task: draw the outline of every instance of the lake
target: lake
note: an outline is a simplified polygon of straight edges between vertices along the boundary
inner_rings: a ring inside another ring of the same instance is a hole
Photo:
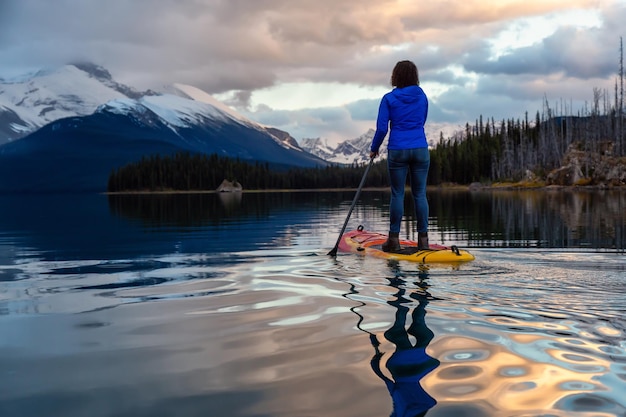
[[[349,209],[355,191],[221,194],[0,196],[0,417],[219,416],[235,417],[500,416],[626,416],[626,191],[479,191],[433,190],[429,192],[431,243],[456,245],[473,253],[477,260],[459,265],[424,265],[384,260],[343,253],[329,257]],[[367,229],[386,233],[388,192],[365,190],[351,216],[348,231],[361,224]],[[408,204],[401,237],[416,238]]]

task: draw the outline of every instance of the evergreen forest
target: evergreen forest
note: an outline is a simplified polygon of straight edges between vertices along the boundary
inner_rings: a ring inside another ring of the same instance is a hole
[[[142,158],[139,162],[127,165],[111,173],[108,183],[108,192],[114,192],[136,190],[164,191],[171,190],[187,190],[191,191],[214,190],[221,184],[224,179],[241,183],[246,190],[293,189],[354,188],[359,182],[363,174],[363,168],[355,164],[351,166],[333,165],[317,168],[308,168],[276,169],[265,163],[253,163],[216,155],[178,153],[167,158],[156,155]],[[368,186],[386,185],[386,163],[381,161],[373,165],[368,176]]]
[[[568,149],[574,144],[579,150],[596,153],[609,151],[617,157],[626,157],[626,126],[624,114],[624,88],[623,45],[620,39],[620,65],[613,92],[594,88],[592,100],[576,111],[564,101],[551,105],[545,97],[542,109],[531,118],[527,112],[522,119],[497,120],[480,117],[472,124],[466,124],[465,129],[448,138],[441,137],[431,149],[431,162],[428,184],[435,185],[446,183],[468,184],[475,182],[520,181],[529,171],[541,178],[560,166]],[[262,163],[254,163],[213,155],[180,153],[170,157],[151,156],[111,172],[108,185],[108,192],[139,190],[215,190],[224,179],[240,182],[246,190],[352,188],[358,185],[364,171],[363,165],[331,165],[326,167],[279,170]],[[388,187],[386,160],[379,160],[373,163],[367,178],[366,187]]]

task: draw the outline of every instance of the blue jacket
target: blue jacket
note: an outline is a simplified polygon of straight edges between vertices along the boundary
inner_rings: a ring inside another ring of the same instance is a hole
[[[424,126],[427,118],[428,108],[428,100],[422,88],[416,85],[402,88],[396,88],[383,96],[379,108],[375,133],[370,150],[377,153],[391,125],[391,130],[387,148],[391,150],[398,150],[428,147]]]

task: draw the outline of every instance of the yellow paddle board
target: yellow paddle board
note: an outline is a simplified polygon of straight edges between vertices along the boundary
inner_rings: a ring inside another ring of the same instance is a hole
[[[338,249],[344,252],[350,252],[387,259],[396,260],[402,260],[421,263],[456,263],[472,261],[476,258],[470,253],[455,246],[446,246],[433,244],[426,250],[418,250],[416,241],[400,239],[400,243],[403,249],[397,252],[384,252],[381,246],[387,239],[387,235],[374,232],[365,231],[361,225],[357,230],[350,231],[344,234],[341,239],[339,244]]]

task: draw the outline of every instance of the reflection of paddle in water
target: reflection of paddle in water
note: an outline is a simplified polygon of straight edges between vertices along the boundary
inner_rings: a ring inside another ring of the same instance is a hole
[[[426,326],[425,317],[429,294],[424,288],[410,294],[409,297],[419,303],[413,308],[411,325],[406,329],[409,299],[404,298],[406,291],[401,285],[405,283],[402,279],[396,278],[389,281],[396,290],[395,299],[387,302],[396,308],[396,313],[393,325],[384,334],[385,338],[396,346],[395,351],[386,362],[386,367],[390,374],[391,378],[386,375],[381,368],[381,360],[385,353],[379,350],[379,342],[375,334],[360,328],[361,319],[358,328],[370,334],[370,340],[375,350],[375,354],[372,358],[371,365],[374,373],[385,382],[393,401],[393,411],[390,417],[414,417],[425,416],[429,409],[436,405],[436,400],[427,393],[420,384],[420,380],[440,364],[438,360],[431,357],[426,353],[426,348],[434,336],[433,332]],[[410,336],[415,338],[415,344],[411,343]]]

